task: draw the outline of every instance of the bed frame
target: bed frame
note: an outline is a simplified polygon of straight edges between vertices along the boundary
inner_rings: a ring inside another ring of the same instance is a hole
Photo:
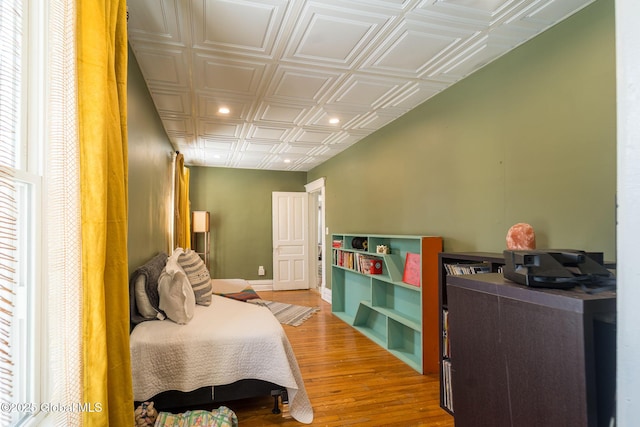
[[[280,404],[288,404],[288,398],[286,388],[270,382],[254,379],[245,379],[226,385],[211,387],[202,387],[190,392],[182,392],[174,390],[162,392],[148,400],[154,402],[154,406],[164,411],[177,409],[216,405],[236,400],[260,397],[269,395],[273,397],[274,403],[272,413],[277,414],[281,413]],[[136,407],[143,402],[135,402]]]

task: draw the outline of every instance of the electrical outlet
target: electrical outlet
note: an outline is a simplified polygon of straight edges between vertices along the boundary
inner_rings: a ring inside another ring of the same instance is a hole
[[[259,266],[258,270],[258,274],[259,276],[263,276],[265,275],[265,271],[264,266]]]

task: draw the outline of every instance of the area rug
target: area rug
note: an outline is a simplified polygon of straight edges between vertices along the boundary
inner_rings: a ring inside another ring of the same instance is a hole
[[[253,303],[265,306],[271,311],[281,324],[284,324],[294,326],[299,326],[312,316],[315,312],[319,311],[319,307],[312,307],[296,305],[278,302],[262,300],[249,300]]]

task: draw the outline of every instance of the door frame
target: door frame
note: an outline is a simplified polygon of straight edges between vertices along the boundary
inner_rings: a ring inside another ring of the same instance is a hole
[[[321,286],[318,290],[323,300],[331,303],[331,289],[327,289],[327,248],[326,243],[328,231],[326,224],[326,216],[325,177],[321,177],[305,185],[305,191],[310,194],[309,201],[310,207],[308,211],[310,217],[308,222],[310,227],[308,236],[315,236],[309,239],[309,253],[316,253],[314,245],[321,244],[322,258],[322,262],[321,266],[322,276]],[[312,196],[319,196],[321,202],[320,207],[320,224],[318,224],[316,208],[310,209],[316,205],[312,203]],[[318,233],[317,226],[322,230],[320,243],[316,237]],[[317,262],[317,259],[310,257],[310,262]],[[315,263],[309,271],[315,271],[316,267]],[[311,217],[313,214],[314,218]]]

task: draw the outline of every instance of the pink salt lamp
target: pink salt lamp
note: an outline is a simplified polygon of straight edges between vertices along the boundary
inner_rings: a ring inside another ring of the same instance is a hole
[[[524,223],[517,223],[511,227],[508,231],[506,238],[507,249],[512,250],[531,250],[536,248],[535,233],[531,225]]]

